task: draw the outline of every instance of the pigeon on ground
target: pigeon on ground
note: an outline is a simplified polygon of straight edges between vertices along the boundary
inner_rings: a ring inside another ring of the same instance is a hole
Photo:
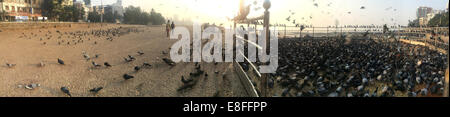
[[[167,64],[171,66],[174,66],[175,64],[175,62],[169,59],[165,58],[163,58],[163,61]]]
[[[134,78],[135,77],[127,74],[124,74],[123,77],[126,81],[127,80]]]
[[[139,71],[141,68],[139,66],[135,66],[134,69],[135,71]]]
[[[87,61],[90,60],[90,56],[86,54],[83,54],[83,56]]]
[[[6,63],[6,65],[10,68],[14,67],[15,66],[17,65],[15,64]]]
[[[132,62],[134,60],[124,57],[125,62]]]
[[[66,94],[70,97],[72,97],[70,93],[70,92],[67,87],[61,87],[61,91]]]
[[[141,51],[136,52],[140,55],[141,55],[145,54]]]
[[[58,58],[58,63],[62,65],[65,65],[64,61],[62,59]]]
[[[44,67],[45,66],[44,62],[40,62],[39,65],[40,67]]]
[[[100,67],[102,66],[94,62],[92,62],[93,66],[96,67]]]
[[[132,60],[136,60],[136,58],[130,55],[128,55],[129,59]]]
[[[98,93],[99,91],[103,89],[103,87],[99,87],[91,89],[89,91],[94,93]]]
[[[184,79],[186,78],[183,76],[181,77],[181,81],[185,84],[192,82],[194,80],[192,78],[188,79]]]
[[[144,62],[142,66],[145,67],[151,67],[152,65],[146,62]]]
[[[106,62],[103,64],[107,67],[112,67],[112,65],[111,65],[107,62]]]

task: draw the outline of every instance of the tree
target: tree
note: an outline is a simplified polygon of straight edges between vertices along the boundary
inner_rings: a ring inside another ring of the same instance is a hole
[[[62,14],[64,10],[63,6],[62,5],[62,0],[44,0],[40,6],[41,6],[43,12],[42,13],[43,15],[48,17],[50,21],[51,20],[54,20],[59,19],[60,14]]]
[[[420,20],[416,19],[412,21],[409,20],[408,26],[411,27],[419,27],[419,21]]]
[[[73,21],[74,19],[74,12],[70,12],[73,11],[74,11],[74,7],[73,6],[69,7],[64,7],[62,13],[58,15],[60,16],[58,20],[61,21]]]
[[[91,22],[100,22],[101,18],[100,14],[99,14],[96,12],[90,12],[88,15],[88,20]]]
[[[165,22],[165,18],[159,13],[158,13],[152,9],[153,10],[149,13],[144,11],[142,11],[140,7],[139,7],[130,6],[125,9],[125,12],[123,16],[124,23],[129,24],[134,24],[149,25],[147,24],[159,25],[163,24]]]
[[[154,9],[152,9],[150,15],[150,21],[151,21],[153,25],[161,25],[165,23],[165,19],[161,14],[154,11]]]
[[[444,27],[448,27],[449,25],[449,21],[448,12],[445,13],[437,14],[428,22],[428,26],[433,26]]]
[[[86,5],[90,5],[91,4],[91,0],[84,0],[85,4]]]

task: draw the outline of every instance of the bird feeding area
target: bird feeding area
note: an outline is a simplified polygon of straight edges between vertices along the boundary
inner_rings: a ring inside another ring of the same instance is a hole
[[[270,63],[267,65],[263,65],[259,66],[259,71],[262,73],[274,73],[278,65],[278,37],[274,36],[276,33],[275,29],[270,37],[270,44],[267,44],[265,35],[258,35],[254,32],[266,33],[264,30],[256,31],[250,27],[247,32],[244,28],[237,28],[236,30],[226,29],[224,34],[218,27],[208,27],[202,33],[200,30],[200,25],[194,23],[193,30],[193,39],[190,39],[190,34],[188,29],[184,27],[178,27],[174,29],[169,38],[179,40],[171,46],[170,55],[172,61],[176,62],[209,62],[207,63],[216,62],[242,62],[246,61],[255,62]],[[211,40],[202,46],[201,39],[208,39]],[[241,39],[245,36],[249,38]],[[247,51],[247,55],[242,54]],[[265,50],[271,50],[269,52]],[[192,60],[190,59],[192,54]]]

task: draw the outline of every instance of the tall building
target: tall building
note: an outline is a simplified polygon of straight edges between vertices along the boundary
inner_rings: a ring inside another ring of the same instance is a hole
[[[111,13],[115,15],[116,16],[123,16],[124,12],[124,10],[122,4],[122,0],[117,0],[117,2],[113,4],[109,5],[105,5],[101,6],[102,5],[96,6],[92,6],[92,12],[96,12],[100,14],[104,14]],[[119,21],[115,21],[118,22],[120,22],[121,18]]]
[[[112,11],[115,15],[122,16],[123,16],[124,12],[122,4],[122,0],[117,0],[117,2],[111,5],[112,7]]]
[[[6,21],[31,21],[29,20],[35,21],[39,19],[44,19],[44,17],[42,17],[40,5],[43,1],[44,0],[0,0],[0,10],[1,20]]]
[[[427,13],[428,14],[433,12],[433,9],[430,7],[419,7],[417,10],[416,14],[418,19],[420,18],[427,17]]]
[[[88,16],[90,8],[87,6],[86,5],[84,1],[77,1],[75,2],[74,3],[74,7],[76,7],[76,8],[84,11],[84,14],[80,14],[81,16],[79,17],[82,17],[82,20],[86,21],[88,20]]]

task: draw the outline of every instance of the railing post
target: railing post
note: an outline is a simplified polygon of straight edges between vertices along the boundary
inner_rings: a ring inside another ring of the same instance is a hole
[[[327,34],[326,32],[327,40],[329,38],[328,34],[329,28],[328,26],[327,28]]]
[[[286,25],[284,25],[284,34],[283,38],[286,38],[286,32],[287,34],[286,29]]]
[[[265,0],[263,6],[265,10],[264,15],[264,23],[265,35],[266,39],[265,39],[267,44],[266,45],[266,50],[270,50],[270,32],[269,28],[270,20],[270,12],[268,10],[271,6],[270,0]],[[260,87],[261,91],[261,97],[267,97],[268,95],[268,90],[267,85],[268,75],[266,74],[261,74],[261,83]]]
[[[313,27],[312,26],[313,30],[313,35],[312,37],[314,40],[315,36],[315,28]]]

